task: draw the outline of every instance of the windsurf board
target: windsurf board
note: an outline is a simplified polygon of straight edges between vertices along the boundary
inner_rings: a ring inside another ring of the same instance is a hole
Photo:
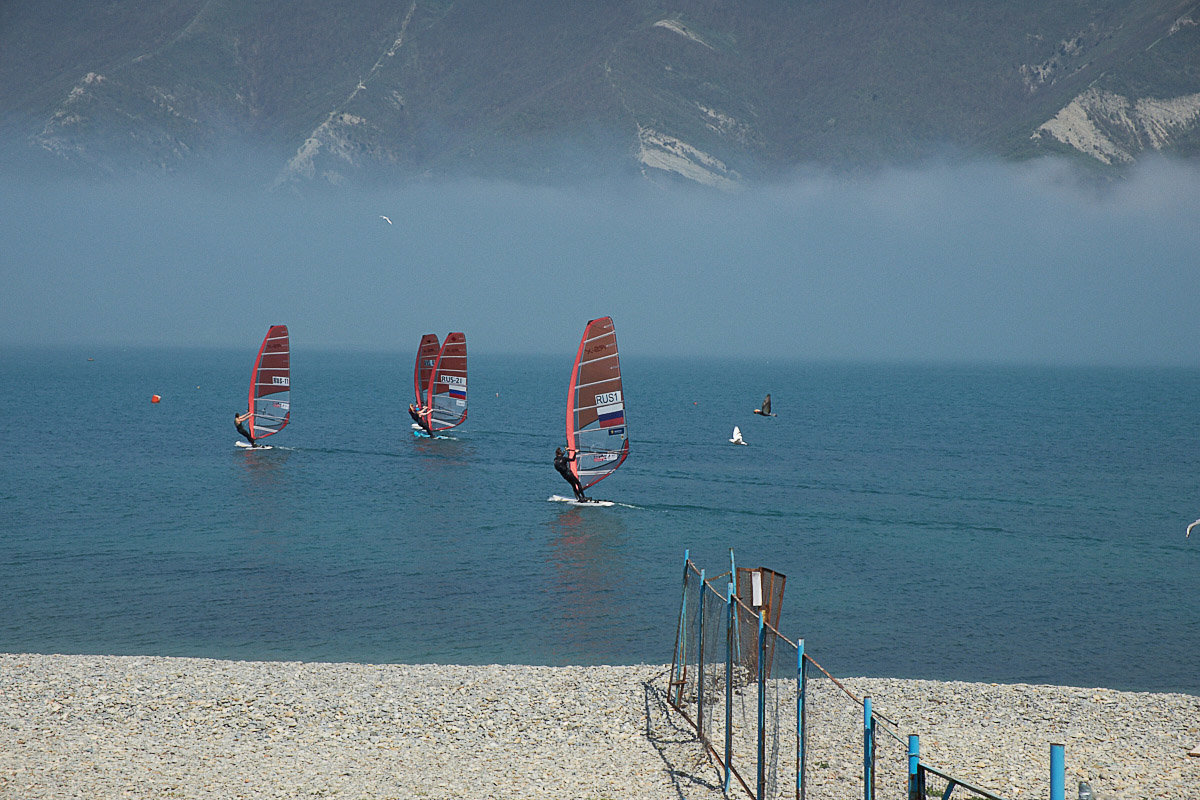
[[[579,501],[572,497],[566,497],[558,495],[553,495],[548,498],[548,502],[564,502],[579,507],[590,507],[594,506],[605,507],[612,507],[616,504],[613,501],[592,499],[585,502]]]

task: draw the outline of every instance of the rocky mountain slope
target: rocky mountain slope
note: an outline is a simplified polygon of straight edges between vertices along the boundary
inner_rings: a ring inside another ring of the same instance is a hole
[[[681,0],[675,2],[539,0],[497,4],[472,0],[366,0],[347,5],[304,0],[283,4],[252,0],[121,0],[81,6],[64,0],[20,0],[0,6],[0,130],[6,161],[37,160],[91,173],[176,171],[253,156],[277,186],[472,175],[541,180],[626,172],[724,187],[765,180],[811,165],[848,168],[959,154],[1022,158],[1044,153],[1069,154],[1103,169],[1120,168],[1156,151],[1190,159],[1200,154],[1200,0],[1010,0],[1004,3],[952,4],[937,0],[821,2]]]

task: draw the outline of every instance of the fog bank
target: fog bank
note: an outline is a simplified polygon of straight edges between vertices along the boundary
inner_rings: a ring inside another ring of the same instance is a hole
[[[574,350],[584,320],[613,315],[624,352],[646,355],[759,355],[770,358],[1197,365],[1200,323],[1192,305],[1200,295],[1200,169],[1174,162],[1157,161],[1102,187],[1080,181],[1062,164],[1046,161],[1016,166],[987,163],[930,166],[851,178],[815,175],[731,194],[631,180],[554,188],[467,181],[298,196],[246,189],[238,179],[144,179],[96,184],[0,177],[4,294],[0,344],[256,346],[269,323],[288,323],[295,347],[375,349],[408,352],[426,331],[464,330],[473,352],[557,353]]]

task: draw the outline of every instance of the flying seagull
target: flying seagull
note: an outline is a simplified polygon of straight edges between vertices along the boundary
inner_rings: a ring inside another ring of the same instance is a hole
[[[1200,518],[1187,526],[1185,538],[1190,538],[1190,534],[1192,529],[1193,528],[1200,524]]]
[[[389,225],[393,224],[389,217],[384,215],[379,215],[382,220],[386,221]]]
[[[763,416],[777,416],[771,412],[771,396],[768,392],[762,404],[762,407],[758,409],[754,409],[754,413]]]
[[[743,439],[739,427],[735,425],[733,429],[732,438],[728,440],[732,443],[739,445],[748,445]]]

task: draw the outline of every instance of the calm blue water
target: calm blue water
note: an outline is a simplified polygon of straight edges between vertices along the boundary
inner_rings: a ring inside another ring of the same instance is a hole
[[[622,470],[591,493],[635,506],[579,509],[546,500],[569,489],[550,465],[562,437],[565,385],[574,350],[553,358],[471,355],[470,418],[454,441],[415,440],[408,431],[411,355],[293,351],[293,423],[271,443],[288,448],[250,453],[234,447],[233,412],[243,407],[253,351],[5,350],[0,361],[0,650],[380,662],[592,664],[670,661],[685,548],[711,573],[725,570],[731,546],[742,566],[769,566],[789,576],[781,627],[833,674],[1034,682],[1200,693],[1200,538],[1184,539],[1184,527],[1200,513],[1200,372],[1184,370],[832,365],[623,359],[632,453]],[[750,413],[769,390],[779,417],[765,420]],[[750,447],[727,444],[733,424],[739,424]]]

